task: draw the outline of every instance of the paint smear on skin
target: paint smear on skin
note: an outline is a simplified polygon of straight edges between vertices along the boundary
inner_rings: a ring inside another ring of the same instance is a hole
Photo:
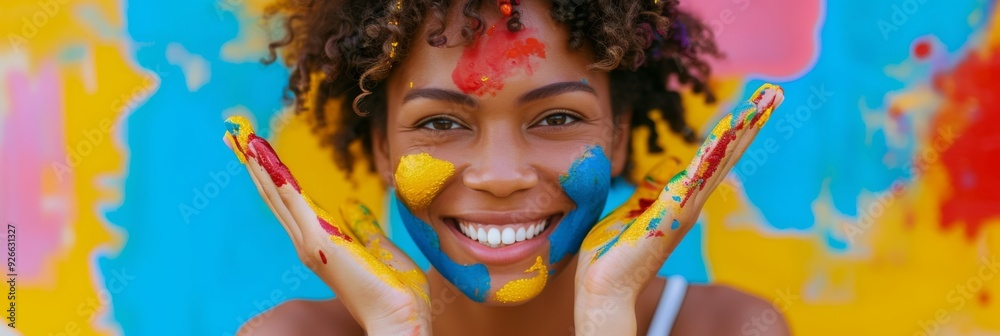
[[[940,84],[936,89],[943,91],[947,101],[939,115],[938,119],[966,120],[968,126],[963,128],[947,125],[935,127],[938,131],[929,143],[936,147],[951,144],[941,155],[941,161],[947,170],[951,193],[941,204],[941,226],[946,229],[956,226],[964,226],[964,232],[967,239],[972,242],[983,230],[983,225],[1000,216],[1000,209],[995,205],[1000,204],[1000,178],[996,173],[997,169],[996,158],[1000,156],[1000,136],[995,125],[1000,125],[1000,98],[996,95],[1000,90],[1000,82],[995,78],[1000,71],[1000,44],[983,53],[970,53],[956,67],[952,73],[941,75],[934,81]],[[914,160],[928,162],[923,157]]]
[[[611,164],[601,146],[590,146],[585,151],[572,165],[567,174],[560,177],[560,184],[567,195],[576,205],[575,209],[571,211],[559,222],[554,231],[549,235],[550,249],[549,264],[559,263],[566,255],[578,253],[583,240],[599,218],[610,189],[611,177]]]
[[[441,190],[446,180],[454,174],[455,170],[453,163],[435,158],[426,153],[422,153],[403,156],[395,173],[395,181],[401,199],[416,211],[426,209]]]
[[[548,276],[548,271],[541,256],[538,256],[532,266],[525,271],[525,273],[532,273],[537,272],[537,274],[531,278],[514,280],[507,283],[501,289],[497,291],[494,297],[496,301],[506,303],[512,303],[526,301],[536,296],[542,291],[546,284]]]
[[[441,250],[439,238],[431,226],[415,216],[405,204],[397,198],[396,200],[402,222],[418,247],[435,269],[465,295],[472,300],[478,302],[484,302],[490,289],[491,281],[487,267],[483,264],[479,263],[468,265],[462,265],[455,262]]]
[[[537,39],[531,36],[531,29],[525,29],[519,32],[511,32],[506,29],[495,29],[495,24],[487,30],[486,34],[476,38],[473,44],[464,49],[462,56],[452,74],[453,80],[457,87],[465,93],[477,95],[494,94],[503,88],[505,79],[514,74],[522,72],[528,75],[532,74],[532,60],[546,58],[545,45]]]
[[[679,211],[696,191],[704,187],[706,181],[717,172],[729,146],[736,137],[736,132],[750,125],[754,127],[762,127],[768,119],[772,110],[780,103],[780,99],[776,99],[774,104],[769,105],[762,113],[757,113],[757,105],[767,92],[781,91],[780,87],[769,84],[765,84],[758,89],[747,102],[739,105],[718,123],[701,148],[693,161],[695,172],[691,177],[686,169],[674,174],[662,192],[639,187],[630,200],[595,228],[593,237],[584,242],[584,249],[597,249],[592,260],[597,259],[622,242],[634,243],[642,237],[659,238],[667,236],[658,228],[663,218]],[[645,179],[644,184],[661,185],[657,181],[662,181],[666,175],[679,169],[679,163],[664,159]],[[670,229],[677,230],[680,226],[680,222],[673,218]],[[653,193],[658,193],[654,202],[650,202]],[[617,225],[627,219],[633,219],[624,225]]]
[[[317,216],[319,224],[330,236],[330,241],[351,254],[378,278],[391,287],[417,294],[429,303],[429,297],[423,286],[426,282],[422,273],[413,274],[420,269],[401,271],[394,268],[385,261],[392,260],[392,254],[380,247],[377,240],[370,246],[361,245],[351,230],[345,230],[339,227],[331,215],[317,205],[306,194],[302,192],[288,168],[282,163],[273,149],[267,141],[256,136],[251,125],[245,118],[238,116],[228,118],[226,123],[235,146],[234,150],[238,157],[243,153],[242,159],[253,158],[266,170],[275,184],[279,187],[289,182],[298,191]],[[374,221],[374,217],[364,208],[365,212],[360,220],[369,220]],[[377,227],[377,223],[355,223],[357,227],[369,227],[373,225]],[[319,251],[321,259],[325,265],[328,260],[323,252]],[[373,254],[372,250],[381,251],[385,253]]]

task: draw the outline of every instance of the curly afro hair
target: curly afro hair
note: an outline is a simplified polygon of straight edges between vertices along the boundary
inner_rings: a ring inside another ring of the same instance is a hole
[[[277,60],[279,53],[291,72],[285,96],[295,105],[297,112],[311,111],[314,115],[314,128],[324,144],[332,146],[336,164],[350,174],[355,162],[350,150],[351,144],[360,141],[366,155],[371,155],[371,128],[384,122],[386,111],[384,82],[393,66],[407,56],[407,45],[421,24],[428,24],[426,43],[436,47],[445,47],[469,43],[484,30],[484,24],[478,12],[484,4],[484,0],[466,0],[460,4],[467,20],[461,30],[461,41],[450,41],[443,35],[445,14],[452,2],[448,0],[280,0],[267,8],[265,19],[280,19],[285,31],[284,37],[269,44],[270,55],[264,62],[269,64]],[[671,130],[690,142],[699,139],[685,121],[680,94],[669,87],[667,82],[676,81],[713,103],[715,98],[708,86],[710,70],[706,57],[720,57],[710,31],[704,23],[678,7],[678,0],[551,0],[551,18],[570,27],[569,47],[576,49],[589,43],[595,54],[591,70],[609,71],[613,112],[634,111],[630,127],[647,126],[651,132],[648,142],[650,153],[662,152],[650,113],[658,109]],[[519,0],[499,0],[509,6],[507,29],[521,30],[518,8]],[[327,102],[340,102],[340,108],[329,108]]]

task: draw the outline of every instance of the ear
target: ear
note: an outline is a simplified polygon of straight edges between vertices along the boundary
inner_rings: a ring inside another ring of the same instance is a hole
[[[614,128],[611,159],[612,177],[617,177],[621,175],[627,162],[630,143],[631,120],[633,111],[630,109],[625,109],[618,114]]]
[[[373,124],[370,129],[371,133],[372,147],[372,155],[375,165],[376,171],[382,178],[385,185],[391,188],[396,188],[389,155],[387,135],[383,126]]]

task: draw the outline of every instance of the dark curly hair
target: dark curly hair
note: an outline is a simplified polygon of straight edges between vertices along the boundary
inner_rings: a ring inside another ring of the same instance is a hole
[[[443,35],[445,13],[451,4],[450,0],[326,0],[279,0],[267,8],[265,19],[279,18],[285,30],[284,38],[269,43],[270,56],[262,62],[273,63],[280,54],[291,71],[285,99],[293,101],[297,112],[312,110],[315,130],[325,145],[333,146],[335,163],[350,174],[355,161],[350,149],[351,144],[360,141],[365,155],[371,155],[371,130],[373,123],[383,123],[386,113],[385,81],[394,65],[407,56],[407,43],[425,20],[429,26],[426,42],[435,47],[447,47],[469,43],[485,29],[479,12],[484,0],[465,0],[462,10],[467,22],[461,29],[461,41],[450,41]],[[609,71],[613,112],[635,111],[630,127],[646,126],[652,131],[647,143],[652,153],[662,153],[650,111],[660,110],[670,129],[691,143],[699,138],[685,121],[680,94],[667,86],[672,77],[712,103],[715,98],[708,86],[710,69],[705,56],[720,56],[709,29],[703,22],[678,8],[678,0],[551,0],[551,17],[570,27],[569,47],[577,49],[589,43],[596,55],[589,69]],[[500,0],[514,6],[506,27],[511,30],[521,30],[517,0]],[[329,102],[340,102],[339,115],[327,114],[339,109],[327,107]]]

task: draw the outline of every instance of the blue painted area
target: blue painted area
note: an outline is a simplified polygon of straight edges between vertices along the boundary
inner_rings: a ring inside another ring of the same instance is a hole
[[[741,177],[749,198],[761,211],[768,225],[778,229],[802,230],[812,228],[815,222],[811,204],[819,195],[822,184],[828,180],[834,205],[840,213],[856,217],[857,197],[862,191],[877,192],[885,191],[892,182],[905,176],[903,161],[893,166],[885,166],[882,159],[888,152],[884,135],[879,131],[867,143],[865,125],[858,110],[860,102],[875,110],[885,111],[883,98],[888,93],[917,83],[895,79],[885,74],[886,64],[899,64],[908,61],[912,42],[933,32],[948,53],[959,51],[978,27],[968,25],[969,12],[986,4],[972,1],[962,2],[919,1],[915,12],[898,14],[895,7],[904,1],[827,1],[827,17],[853,19],[826,19],[819,36],[822,49],[814,67],[794,81],[775,83],[784,87],[786,98],[782,106],[774,112],[768,125],[763,129],[734,170]],[[893,23],[894,16],[897,24],[885,34],[879,28],[878,21]],[[765,81],[753,79],[746,84],[745,92],[749,93]],[[769,138],[776,142],[777,151],[769,154],[763,145]],[[924,82],[930,77],[920,77]]]
[[[560,177],[560,184],[567,195],[576,205],[575,209],[567,213],[549,236],[550,248],[549,264],[556,264],[568,255],[577,253],[584,238],[591,228],[597,223],[610,189],[611,177],[611,164],[601,146],[595,146],[587,149],[572,165],[567,174]]]
[[[439,272],[469,298],[477,302],[484,302],[490,288],[491,280],[486,266],[480,263],[469,265],[462,265],[455,262],[445,253],[440,248],[440,242],[436,233],[430,225],[413,215],[406,206],[397,199],[396,207],[403,224],[411,236],[417,237],[413,241],[420,250],[435,268]]]
[[[288,235],[258,195],[244,168],[220,139],[226,129],[221,111],[240,104],[253,113],[262,135],[269,133],[266,122],[279,107],[288,71],[280,66],[265,67],[256,62],[230,63],[219,59],[221,45],[237,37],[237,22],[233,16],[219,18],[212,2],[198,1],[161,2],[139,1],[123,5],[136,66],[159,72],[160,88],[130,115],[120,135],[128,149],[127,176],[123,182],[123,202],[105,213],[109,223],[128,235],[121,252],[97,260],[106,287],[123,281],[115,277],[116,272],[129,283],[110,293],[112,312],[124,335],[231,335],[248,319],[287,299],[331,297],[331,290],[300,264]],[[176,42],[209,61],[212,79],[197,92],[189,92],[180,69],[166,61],[166,46]]]

